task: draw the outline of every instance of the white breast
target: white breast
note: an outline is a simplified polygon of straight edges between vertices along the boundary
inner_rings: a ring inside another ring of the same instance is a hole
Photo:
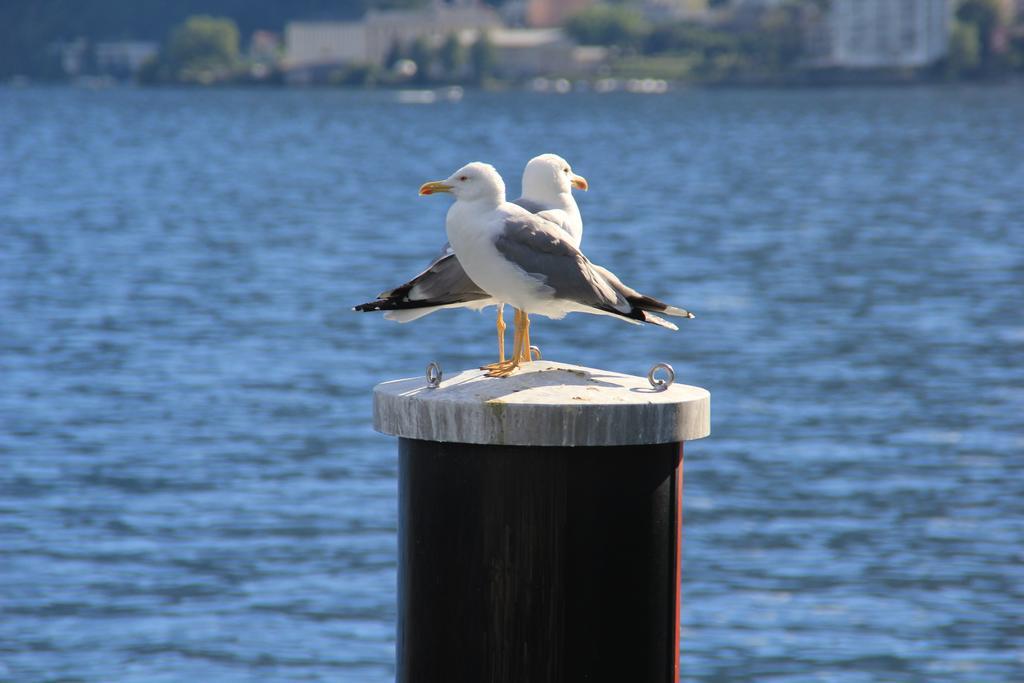
[[[551,298],[551,289],[506,259],[496,248],[495,239],[504,224],[505,213],[501,210],[487,212],[483,215],[476,212],[461,210],[457,202],[449,212],[446,226],[449,239],[465,271],[476,284],[500,301],[531,312],[544,308]]]

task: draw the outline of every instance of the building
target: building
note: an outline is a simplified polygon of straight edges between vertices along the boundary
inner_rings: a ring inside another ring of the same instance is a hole
[[[557,72],[560,65],[565,65],[567,71],[572,61],[573,44],[560,29],[505,29],[489,33],[495,53],[495,61],[501,75],[510,78],[523,78]]]
[[[595,4],[594,0],[526,0],[525,21],[526,25],[535,28],[561,27],[570,17]]]
[[[285,30],[285,67],[290,70],[305,69],[364,61],[366,56],[365,40],[365,28],[362,22],[294,21],[287,24]]]
[[[285,68],[290,72],[299,74],[322,68],[355,63],[382,65],[395,45],[407,46],[420,37],[439,42],[449,35],[470,32],[475,36],[481,31],[502,28],[502,23],[497,13],[491,8],[471,2],[455,4],[437,2],[429,7],[417,10],[370,11],[358,22],[297,21],[288,23],[285,30]]]
[[[829,9],[815,21],[805,27],[808,53],[814,66],[848,68],[917,68],[931,64],[947,55],[951,15],[950,0],[831,0]]]
[[[63,72],[67,77],[94,76],[107,76],[120,79],[127,79],[135,76],[146,61],[157,58],[160,46],[155,42],[145,41],[111,41],[91,43],[84,38],[78,38],[72,41],[54,44],[50,48],[58,54]]]
[[[607,59],[607,48],[579,47],[558,28],[542,29],[501,29],[490,32],[489,36],[495,51],[496,71],[500,76],[511,79],[522,79],[552,75],[574,77],[592,75]]]
[[[95,56],[97,71],[102,74],[107,74],[119,77],[135,76],[146,61],[157,58],[159,51],[159,43],[148,41],[111,41],[95,43]]]

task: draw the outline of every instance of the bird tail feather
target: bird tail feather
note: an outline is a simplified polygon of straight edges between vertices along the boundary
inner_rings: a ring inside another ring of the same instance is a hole
[[[642,295],[636,296],[627,296],[626,299],[633,307],[647,311],[651,311],[666,315],[687,318],[695,318],[694,314],[687,310],[670,305],[648,296]]]
[[[687,310],[672,306],[666,306],[666,308],[660,312],[667,315],[687,318],[690,319],[695,318],[695,315],[691,312]]]
[[[643,320],[645,322],[660,326],[674,331],[678,331],[678,327],[674,324],[648,311],[643,311]]]

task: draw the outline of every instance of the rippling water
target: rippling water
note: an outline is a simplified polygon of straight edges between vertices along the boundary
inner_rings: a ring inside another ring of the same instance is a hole
[[[533,154],[556,150],[589,179],[592,191],[581,197],[588,253],[638,288],[698,312],[677,334],[580,316],[532,327],[546,357],[641,374],[659,360],[713,393],[713,436],[687,446],[683,588],[683,672],[687,681],[1024,681],[1024,93],[1019,88],[683,92],[662,97],[469,94],[462,103],[403,107],[388,93],[0,89],[0,681],[386,681],[393,676],[396,522],[396,444],[370,431],[370,394],[375,381],[419,374],[431,359],[454,371],[493,356],[491,316],[448,311],[404,327],[347,309],[413,273],[441,244],[446,199],[417,197],[416,188],[472,159],[492,161],[517,195],[520,166]]]

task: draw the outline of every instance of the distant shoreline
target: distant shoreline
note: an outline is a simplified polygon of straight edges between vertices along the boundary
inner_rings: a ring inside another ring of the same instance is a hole
[[[86,90],[125,89],[156,90],[233,90],[377,92],[405,93],[416,92],[441,93],[455,89],[467,93],[532,92],[538,94],[564,95],[569,94],[662,94],[687,90],[814,90],[870,88],[969,87],[996,87],[1024,85],[1024,78],[1012,76],[979,79],[907,78],[870,78],[866,77],[825,79],[808,78],[756,79],[732,79],[712,82],[633,78],[579,79],[538,78],[526,83],[497,83],[485,86],[466,84],[441,84],[407,85],[383,84],[370,86],[314,84],[294,85],[279,83],[228,82],[206,85],[179,83],[145,83],[99,79],[79,82],[9,79],[0,83],[6,89],[39,88],[62,88]],[[645,91],[640,83],[656,83],[654,88]],[[548,82],[548,86],[538,86],[538,81]]]

